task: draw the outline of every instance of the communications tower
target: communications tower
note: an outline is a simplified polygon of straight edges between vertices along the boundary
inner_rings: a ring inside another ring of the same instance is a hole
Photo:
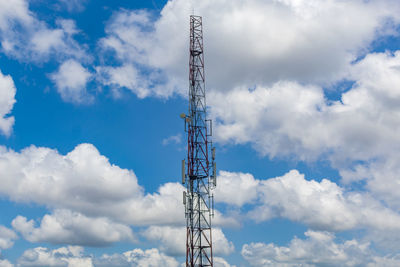
[[[212,238],[211,219],[214,215],[214,200],[211,190],[215,188],[216,184],[215,148],[213,148],[211,139],[212,133],[212,121],[207,118],[205,90],[204,61],[203,44],[202,17],[190,15],[190,48],[189,71],[189,106],[188,115],[182,114],[181,115],[185,122],[185,131],[187,134],[187,162],[182,160],[182,183],[186,185],[186,191],[183,192],[183,202],[185,206],[185,214],[187,226],[186,251],[186,267],[192,267],[213,266]]]

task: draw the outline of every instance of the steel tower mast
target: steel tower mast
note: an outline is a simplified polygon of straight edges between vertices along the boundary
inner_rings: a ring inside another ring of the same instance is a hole
[[[182,162],[182,183],[187,185],[183,197],[183,202],[185,206],[185,214],[187,226],[186,253],[186,266],[190,267],[213,266],[212,240],[211,219],[214,215],[213,203],[213,195],[211,191],[216,185],[216,177],[215,148],[213,148],[211,139],[212,131],[212,121],[207,119],[205,89],[204,62],[202,25],[202,17],[190,15],[190,48],[189,71],[189,115],[181,114],[181,117],[185,119],[185,130],[187,133],[188,142],[187,153],[187,165],[184,159]]]

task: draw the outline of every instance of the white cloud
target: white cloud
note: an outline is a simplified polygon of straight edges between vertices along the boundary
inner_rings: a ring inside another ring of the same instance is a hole
[[[46,148],[29,147],[19,152],[0,148],[0,182],[4,185],[0,189],[1,194],[7,196],[13,201],[25,203],[34,202],[58,210],[70,210],[65,212],[58,211],[43,218],[40,227],[31,226],[25,233],[27,239],[39,241],[39,236],[51,242],[73,242],[80,245],[83,240],[72,240],[73,235],[82,231],[82,221],[96,222],[106,227],[100,229],[116,233],[115,238],[107,239],[100,239],[102,231],[88,232],[87,240],[95,240],[100,244],[118,241],[123,235],[118,233],[126,232],[122,225],[148,226],[157,225],[182,226],[185,222],[181,196],[184,187],[177,183],[169,183],[162,185],[156,193],[145,195],[133,172],[113,165],[90,144],[82,144],[66,155],[60,155],[57,151]],[[262,221],[277,217],[282,217],[308,225],[314,229],[323,229],[334,231],[353,229],[368,229],[397,231],[400,224],[400,214],[386,207],[367,193],[351,192],[326,179],[319,182],[312,180],[308,181],[296,171],[291,171],[283,176],[266,180],[258,180],[249,174],[220,172],[219,182],[226,183],[225,192],[215,200],[239,207],[249,204],[251,209],[250,216],[257,221]],[[226,216],[217,211],[213,225],[238,226],[238,222],[231,216]],[[55,235],[53,229],[60,230],[64,235]],[[25,219],[25,226],[34,223]]]
[[[45,28],[36,32],[34,36],[33,36],[31,40],[33,48],[33,50],[37,51],[39,54],[48,53],[52,48],[62,46],[63,42],[62,38],[64,33],[61,29],[52,30]]]
[[[195,3],[196,12],[204,17],[204,27],[207,83],[209,87],[224,90],[241,86],[250,87],[255,84],[263,85],[280,80],[295,80],[305,83],[310,82],[325,83],[340,78],[348,65],[358,56],[365,53],[372,41],[378,37],[393,33],[396,26],[399,22],[397,15],[400,9],[400,3],[389,0],[381,0],[365,1],[359,0],[343,2],[339,0],[319,1],[302,1],[286,0],[268,1],[256,0],[243,2],[239,0],[232,1],[208,0]],[[132,76],[130,84],[134,85],[130,89],[147,87],[152,95],[168,97],[175,92],[182,93],[186,92],[187,69],[182,67],[187,65],[189,24],[187,20],[192,8],[190,1],[174,0],[167,3],[164,7],[159,18],[154,18],[151,14],[144,11],[121,11],[112,18],[106,29],[107,36],[99,43],[105,50],[114,52],[123,67],[129,66],[136,69],[136,75]],[[111,76],[108,81],[124,88],[128,82],[121,82]],[[143,77],[149,77],[145,83]]]
[[[10,75],[4,75],[0,70],[0,132],[6,136],[8,136],[11,134],[13,125],[15,120],[13,116],[9,116],[9,114],[12,110],[16,100],[15,101],[16,89],[13,80]]]
[[[83,103],[91,103],[93,100],[93,96],[88,93],[86,89],[86,86],[91,77],[91,73],[86,69],[78,62],[75,60],[71,59],[66,61],[60,66],[59,70],[51,75],[51,78],[56,85],[58,93],[59,93],[64,101],[76,103],[78,104]]]
[[[213,263],[215,267],[236,267],[236,265],[231,265],[224,259],[220,257],[213,257]]]
[[[305,233],[306,239],[300,239],[296,237],[291,241],[288,247],[279,247],[274,244],[254,243],[244,245],[242,249],[242,256],[253,266],[313,266],[397,266],[400,262],[394,258],[388,256],[382,257],[372,251],[369,243],[361,243],[356,240],[349,240],[342,243],[336,243],[334,234],[323,232],[308,231]]]
[[[43,247],[39,247],[26,250],[18,260],[17,266],[34,266],[41,267],[45,266],[51,267],[55,266],[72,267],[88,267],[93,266],[100,267],[102,266],[107,267],[111,266],[126,267],[138,266],[143,267],[157,267],[161,266],[170,267],[176,267],[180,266],[177,260],[173,257],[168,256],[154,248],[145,250],[139,249],[135,249],[122,253],[108,254],[104,254],[100,257],[88,256],[84,254],[84,248],[77,246],[69,246],[56,249],[51,249]],[[235,267],[235,265],[230,265],[225,259],[218,257],[214,257],[214,265],[217,267]],[[10,267],[15,266],[6,260],[2,261],[0,259],[0,267]]]
[[[1,147],[0,152],[0,181],[3,185],[0,189],[0,193],[14,201],[25,203],[34,202],[56,211],[43,218],[39,226],[35,226],[34,222],[23,217],[15,219],[13,225],[28,241],[39,242],[63,243],[101,245],[121,240],[131,232],[125,225],[147,226],[154,225],[147,232],[148,238],[167,240],[156,225],[173,226],[181,226],[185,223],[182,201],[183,186],[177,183],[168,183],[161,186],[157,192],[144,194],[142,187],[138,185],[137,178],[133,172],[110,164],[107,158],[101,155],[93,145],[81,144],[68,154],[62,155],[55,150],[44,148],[30,147],[18,152]],[[250,217],[257,221],[262,221],[277,217],[281,217],[305,224],[314,229],[337,231],[352,229],[366,229],[369,231],[397,231],[400,224],[400,215],[382,204],[367,193],[351,192],[326,179],[319,182],[307,179],[296,171],[291,171],[283,176],[265,180],[257,180],[251,174],[225,172],[221,171],[219,181],[226,184],[225,192],[217,200],[238,207],[250,205]],[[237,226],[238,221],[217,211],[213,221],[215,226],[222,225]],[[215,253],[227,254],[233,250],[233,245],[225,239],[221,238],[224,242],[217,246],[225,249]],[[165,245],[161,242],[161,249],[169,253],[177,253],[177,242]],[[88,230],[86,225],[99,225]],[[217,243],[217,233],[213,241]],[[185,231],[182,231],[183,240]]]
[[[61,6],[66,8],[69,12],[80,12],[84,10],[85,8],[85,4],[89,1],[87,0],[57,0],[60,2]]]
[[[103,84],[111,87],[112,89],[113,96],[118,98],[121,94],[120,87],[126,88],[130,90],[136,94],[139,98],[143,98],[147,97],[150,93],[148,86],[147,80],[139,74],[137,69],[132,65],[127,64],[119,67],[97,67],[98,78]]]
[[[344,183],[348,185],[353,183],[357,183],[364,180],[366,183],[365,188],[369,191],[378,199],[382,200],[390,207],[400,212],[400,198],[397,191],[400,190],[400,181],[398,174],[400,170],[399,166],[400,160],[399,156],[393,155],[386,159],[375,160],[366,164],[356,164],[348,168],[341,169],[340,173],[343,178]]]
[[[370,54],[350,67],[347,74],[347,79],[354,82],[350,89],[342,94],[339,101],[327,100],[323,90],[319,86],[302,85],[292,82],[279,82],[267,88],[257,87],[251,90],[244,88],[238,88],[227,94],[214,92],[209,99],[217,126],[215,132],[219,141],[223,143],[251,143],[261,154],[273,157],[286,157],[306,160],[329,159],[333,167],[339,169],[346,190],[326,180],[319,183],[298,179],[293,180],[285,178],[281,181],[275,180],[263,182],[264,198],[265,205],[254,210],[255,217],[261,220],[280,216],[309,225],[315,229],[339,230],[359,228],[367,229],[364,240],[370,240],[378,247],[387,251],[397,251],[399,244],[399,236],[396,227],[400,210],[399,183],[400,159],[398,155],[400,141],[399,137],[400,113],[398,107],[400,103],[400,79],[400,51],[392,53],[378,53]],[[240,185],[241,178],[238,174],[231,178],[234,186]],[[219,201],[236,203],[231,195],[227,200]],[[364,191],[351,193],[354,188]],[[289,181],[294,187],[286,186]],[[302,188],[299,192],[295,187]],[[230,194],[228,189],[224,194]],[[248,200],[244,204],[252,202]]]
[[[342,168],[353,161],[365,161],[390,156],[399,149],[398,123],[400,119],[398,105],[400,99],[398,95],[400,70],[400,51],[393,54],[371,54],[350,68],[348,76],[352,81],[356,81],[352,88],[341,95],[340,101],[327,100],[322,87],[307,85],[301,85],[296,82],[280,81],[269,87],[258,86],[253,89],[237,88],[228,93],[212,92],[209,98],[212,116],[217,120],[215,132],[219,142],[250,143],[262,154],[272,157],[281,156],[294,157],[304,160],[314,160],[328,154],[335,167],[339,164]]]
[[[161,253],[156,249],[150,249],[146,250],[138,249],[133,249],[135,250],[128,251],[121,254],[105,255],[95,261],[95,266],[130,266],[153,267],[163,266],[168,267],[177,267],[179,266],[178,262],[174,258]]]
[[[9,22],[14,20],[23,22],[24,24],[28,24],[32,22],[33,18],[31,13],[28,8],[28,3],[24,0],[14,0],[12,1],[2,1],[0,4],[0,30],[4,30],[11,26],[9,24],[11,23]]]
[[[220,212],[219,210],[215,209],[214,212],[214,216],[212,219],[212,224],[215,226],[219,226],[235,228],[239,228],[242,226],[240,217],[238,217],[238,214],[233,211],[234,212],[224,213]]]
[[[0,267],[13,267],[14,265],[7,260],[4,260],[0,259]]]
[[[106,157],[102,156],[94,146],[89,144],[82,144],[66,155],[61,155],[55,150],[47,148],[39,148],[32,146],[18,152],[1,147],[0,152],[0,166],[1,172],[0,179],[4,185],[0,191],[4,195],[8,196],[13,200],[19,202],[33,202],[55,208],[64,207],[85,213],[99,214],[111,207],[123,203],[128,199],[142,196],[142,189],[137,183],[137,178],[133,172],[111,164]]]
[[[396,229],[369,229],[371,230],[367,231],[363,237],[363,240],[369,241],[373,243],[375,248],[378,250],[383,251],[394,254],[398,253],[400,245],[400,232]],[[398,259],[400,260],[400,255],[398,255]]]
[[[13,0],[11,1],[3,1],[0,4],[0,41],[3,52],[9,56],[14,57],[21,61],[27,62],[31,61],[36,62],[41,62],[46,61],[53,56],[60,58],[72,57],[88,61],[90,57],[85,53],[85,49],[72,38],[77,32],[75,22],[71,20],[60,20],[56,21],[56,28],[49,27],[45,22],[38,19],[34,13],[29,10],[29,6],[27,0]]]
[[[96,232],[86,231],[89,236],[85,239],[82,234],[78,234],[82,229],[82,220],[97,223],[104,226],[103,230],[126,234],[127,229],[119,224],[140,226],[159,225],[181,226],[185,224],[184,213],[184,207],[182,203],[182,193],[185,189],[180,183],[167,183],[160,186],[157,192],[144,194],[144,190],[138,183],[137,178],[133,171],[121,168],[110,163],[108,159],[100,154],[98,150],[91,144],[81,144],[66,155],[60,155],[58,151],[47,148],[31,146],[19,152],[0,147],[0,183],[5,184],[0,189],[0,194],[20,203],[35,203],[46,206],[51,210],[68,210],[66,211],[58,211],[44,217],[39,228],[31,228],[27,233],[26,238],[39,241],[40,238],[44,238],[44,233],[49,234],[46,238],[52,242],[64,242],[57,239],[56,234],[52,232],[53,228],[65,233],[61,240],[70,240],[75,235],[80,240],[73,240],[74,244],[80,244],[86,240],[95,240],[99,238],[98,243],[111,242],[123,236],[98,238],[97,228],[90,229]],[[216,210],[215,225],[237,225],[236,219],[228,216],[224,216]]]
[[[368,114],[368,118],[371,122],[371,127],[362,129],[370,135],[368,143],[365,143],[365,153],[371,156],[368,162],[358,162],[352,166],[345,168],[340,168],[343,181],[348,184],[365,180],[367,189],[373,193],[376,197],[383,200],[390,206],[400,211],[400,199],[398,193],[400,181],[398,176],[400,159],[398,155],[398,129],[399,131],[400,112],[397,105],[400,101],[399,87],[400,81],[400,50],[393,54],[389,53],[382,53],[370,54],[363,60],[354,66],[350,74],[351,78],[355,79],[357,83],[345,99],[348,102],[353,102],[357,104],[358,108]]]
[[[0,225],[0,249],[7,249],[13,246],[15,238],[16,240],[17,238],[17,236],[14,231],[5,227]]]
[[[177,144],[177,145],[182,143],[182,135],[180,134],[176,134],[178,135],[173,135],[166,138],[162,140],[162,144],[165,146],[171,144]]]
[[[259,222],[278,217],[286,218],[294,221],[303,223],[315,229],[322,229],[332,231],[338,231],[363,228],[364,229],[391,230],[396,231],[400,222],[400,214],[393,210],[387,208],[378,201],[373,198],[366,192],[351,192],[324,178],[320,183],[314,180],[306,180],[305,177],[296,170],[292,170],[283,176],[264,180],[257,180],[250,174],[222,172],[220,173],[222,181],[231,181],[224,186],[226,193],[220,201],[236,206],[240,206],[249,203],[255,204],[250,207],[249,217]],[[229,192],[238,192],[237,187],[243,183],[244,176],[250,182],[246,187],[244,191],[236,195]],[[246,192],[251,192],[252,196],[247,202],[242,200],[238,201],[237,198],[241,199],[241,193],[246,194]]]
[[[94,266],[91,257],[83,256],[83,248],[76,246],[69,246],[67,247],[62,247],[57,249],[51,250],[47,248],[41,247],[26,250],[23,254],[18,260],[18,266],[35,266],[39,267],[48,266],[52,266],[85,267],[89,267]]]
[[[148,267],[156,267],[160,266],[171,267],[178,267],[178,262],[173,258],[161,253],[156,249],[149,249],[145,250],[139,249],[135,249],[119,254],[115,254],[111,255],[105,254],[100,257],[97,257],[84,255],[84,248],[77,246],[67,246],[52,250],[44,247],[39,247],[26,250],[18,260],[18,266],[36,266],[41,267],[46,266],[51,267],[55,266],[72,267],[110,266],[129,267],[133,266]]]
[[[346,76],[349,81],[354,82],[350,89],[341,94],[340,100],[328,100],[320,86],[302,85],[296,82],[280,81],[269,87],[257,87],[253,89],[237,88],[228,93],[211,92],[208,102],[211,106],[211,114],[216,121],[215,128],[216,139],[221,143],[250,144],[259,152],[270,157],[283,157],[307,160],[329,159],[333,167],[339,170],[345,184],[350,187],[355,183],[365,180],[365,188],[377,199],[385,201],[386,205],[398,211],[400,210],[400,200],[398,192],[400,181],[398,177],[400,159],[398,155],[400,140],[398,135],[400,122],[400,77],[400,50],[393,53],[373,53],[349,67]]]
[[[289,155],[294,154],[301,158],[310,157],[314,154],[323,152],[321,145],[325,144],[326,139],[325,132],[316,132],[315,128],[319,129],[323,114],[320,110],[324,109],[324,97],[322,89],[312,86],[304,87],[292,82],[280,82],[269,88],[258,87],[254,90],[236,89],[229,93],[211,92],[208,102],[211,107],[211,115],[215,120],[215,132],[216,138],[219,142],[250,143],[261,153],[270,155],[272,157],[279,155]],[[327,144],[333,144],[333,140]]]
[[[378,267],[382,266],[389,267],[395,267],[399,265],[400,263],[400,255],[398,254],[394,256],[387,256],[381,257],[377,256],[373,257],[373,261],[372,262],[367,264],[367,267]]]
[[[159,244],[159,249],[169,255],[176,256],[181,256],[185,255],[186,251],[185,247],[186,233],[186,227],[173,227],[165,226],[161,227],[157,226],[151,226],[141,233],[142,235],[152,242]],[[228,241],[221,229],[216,227],[212,228],[213,255],[228,255],[234,252],[234,246],[232,242]]]
[[[89,218],[79,213],[66,210],[57,210],[51,215],[45,215],[42,220],[39,227],[35,227],[35,223],[32,219],[28,221],[25,217],[18,216],[11,222],[14,229],[22,234],[27,241],[34,242],[49,242],[55,244],[65,244],[89,246],[105,246],[115,242],[126,241],[134,241],[134,237],[132,231],[128,226],[113,222],[107,218]]]
[[[108,159],[100,154],[94,146],[89,144],[82,144],[66,155],[60,155],[57,151],[46,148],[39,148],[32,146],[23,150],[19,153],[3,148],[0,154],[0,167],[3,171],[0,177],[7,185],[0,190],[3,195],[7,195],[13,200],[19,202],[33,202],[55,208],[67,209],[91,216],[108,217],[126,223],[139,225],[156,223],[184,223],[184,212],[181,197],[183,189],[182,185],[170,183],[162,185],[157,193],[144,195],[142,187],[138,185],[136,176],[132,171],[120,168],[109,163]],[[182,209],[170,209],[171,206],[182,207]]]
[[[241,173],[235,173],[224,171],[220,171],[217,180],[218,184],[214,192],[216,202],[222,202],[227,203],[231,205],[242,206],[246,204],[254,202],[257,198],[258,194],[257,192],[257,188],[259,185],[259,181],[254,178],[251,174]]]

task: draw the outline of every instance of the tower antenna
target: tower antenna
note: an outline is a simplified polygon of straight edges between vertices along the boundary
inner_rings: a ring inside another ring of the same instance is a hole
[[[187,164],[184,159],[182,162],[182,183],[186,185],[186,191],[183,192],[183,202],[185,206],[185,213],[187,229],[186,242],[186,267],[192,267],[213,266],[212,232],[211,223],[211,219],[214,215],[214,198],[212,191],[216,185],[216,174],[215,149],[212,144],[212,121],[207,118],[204,66],[203,33],[202,16],[190,15],[190,47],[189,70],[189,115],[181,114],[185,122],[185,131],[187,134]]]

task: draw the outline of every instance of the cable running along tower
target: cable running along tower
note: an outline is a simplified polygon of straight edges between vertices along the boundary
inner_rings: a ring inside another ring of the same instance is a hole
[[[190,15],[190,48],[189,71],[189,115],[181,114],[185,122],[185,130],[188,139],[187,156],[187,162],[182,160],[182,183],[186,185],[186,191],[183,192],[183,202],[185,206],[185,214],[187,226],[186,253],[186,267],[192,267],[213,266],[212,240],[211,219],[214,215],[214,207],[213,195],[211,191],[216,185],[216,176],[215,149],[212,145],[212,121],[207,119],[205,89],[204,62],[203,44],[202,17]]]

